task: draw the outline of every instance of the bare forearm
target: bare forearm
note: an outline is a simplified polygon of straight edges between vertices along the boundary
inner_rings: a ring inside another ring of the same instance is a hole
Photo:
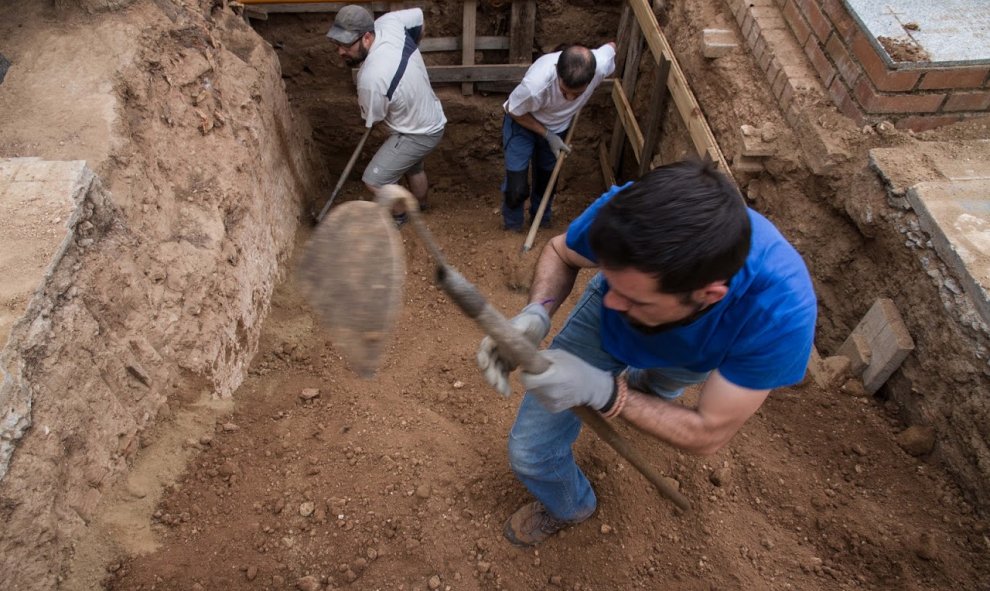
[[[723,434],[706,427],[703,417],[697,410],[650,395],[629,389],[629,398],[621,414],[623,418],[640,430],[689,453],[704,455],[715,453],[725,443]]]
[[[563,301],[570,293],[573,288],[579,269],[567,263],[558,251],[559,245],[559,236],[549,242],[544,248],[537,263],[530,292],[530,303],[542,303],[551,315],[557,310]]]

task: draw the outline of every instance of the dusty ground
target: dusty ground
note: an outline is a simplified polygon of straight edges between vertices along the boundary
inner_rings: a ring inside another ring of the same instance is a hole
[[[933,457],[912,457],[895,441],[905,426],[896,404],[806,385],[777,391],[725,450],[710,459],[684,455],[624,430],[640,450],[693,501],[694,511],[678,515],[638,474],[589,433],[579,439],[577,456],[598,490],[601,506],[594,518],[533,550],[516,550],[501,539],[502,521],[529,497],[507,467],[504,442],[520,393],[505,401],[484,385],[472,359],[481,334],[432,283],[432,264],[410,228],[402,230],[409,259],[403,310],[382,371],[374,380],[361,380],[346,368],[290,277],[277,289],[249,374],[228,405],[183,403],[181,412],[162,415],[134,460],[131,473],[103,506],[99,535],[80,544],[69,588],[148,589],[630,589],[990,589],[990,526]],[[809,259],[823,303],[820,348],[840,343],[887,280],[875,271],[891,261],[913,268],[880,229],[856,227],[853,201],[884,200],[865,170],[865,149],[880,139],[836,124],[835,135],[853,163],[832,178],[809,178],[793,137],[784,135],[793,155],[777,161],[755,206],[773,218]],[[501,232],[499,213],[499,96],[462,98],[454,88],[440,92],[450,122],[443,148],[426,163],[435,189],[427,222],[452,263],[508,315],[525,304],[525,294],[508,287],[507,276],[533,259],[519,254],[522,237]],[[328,19],[289,16],[273,19],[256,27],[279,53],[291,103],[298,116],[309,120],[333,181],[361,132],[348,78],[323,38]],[[744,53],[717,64],[692,64],[703,100],[717,135],[729,144],[740,121],[781,123]],[[613,113],[602,107],[584,117],[575,155],[564,172],[554,232],[602,190],[594,148],[609,132]],[[550,45],[594,22],[591,44],[606,40],[619,19],[615,4],[546,2],[537,45]],[[685,44],[698,22],[724,19],[716,7],[675,10]],[[925,314],[938,299],[922,284],[902,287],[913,314]],[[427,14],[437,22],[435,34],[456,34],[459,15],[444,1]],[[941,347],[951,355],[952,330],[915,336],[926,355]],[[478,33],[498,33],[500,13],[484,13]],[[163,492],[155,488],[154,473],[176,474]],[[350,182],[342,200],[360,196],[360,184]],[[674,138],[664,152],[676,156],[684,147]],[[101,563],[115,547],[130,555]],[[357,170],[379,144],[374,134]],[[865,278],[854,292],[843,275]],[[295,242],[301,247],[309,230],[303,227]]]

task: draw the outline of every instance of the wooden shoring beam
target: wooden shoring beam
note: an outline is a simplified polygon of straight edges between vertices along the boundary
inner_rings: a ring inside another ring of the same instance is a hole
[[[464,45],[460,37],[428,37],[421,40],[419,48],[422,53],[451,51],[463,50]],[[508,37],[502,36],[475,36],[475,50],[507,50],[509,47],[509,41]]]
[[[462,65],[466,66],[470,66],[474,65],[476,38],[477,0],[465,0],[463,8],[462,49]],[[462,95],[467,96],[473,95],[474,89],[472,82],[465,82],[461,84]]]
[[[662,133],[661,127],[668,102],[669,93],[667,86],[670,69],[670,62],[662,58],[655,71],[654,84],[648,113],[645,125],[645,134],[643,150],[643,156],[640,161],[638,171],[640,176],[651,170],[653,158]]]
[[[603,138],[598,145],[598,151],[599,161],[606,190],[617,183],[610,163],[608,149],[606,145],[606,142]]]
[[[642,162],[642,158],[644,139],[631,106],[621,85],[615,84],[613,88],[612,96],[618,115],[629,141],[638,162]]]
[[[636,19],[630,16],[627,25],[628,30],[625,36],[627,43],[626,47],[620,48],[625,54],[623,62],[622,80],[621,85],[625,95],[630,98],[634,94],[639,71],[639,64],[641,59],[643,39]],[[610,162],[613,170],[618,175],[625,142],[625,130],[620,117],[617,115],[613,129],[613,133],[610,148]]]
[[[687,128],[693,144],[699,155],[707,155],[725,172],[731,177],[727,163],[711,131],[669,44],[661,31],[655,15],[648,0],[628,0],[650,49],[658,65],[665,59],[670,62],[670,72],[667,84],[679,114]]]
[[[532,62],[533,47],[535,38],[536,0],[512,0],[509,35],[510,37],[509,62],[514,64],[521,63],[528,64]]]
[[[289,3],[274,3],[269,0],[247,0],[241,3],[251,8],[254,13],[336,13],[350,2],[307,2],[303,0]],[[373,12],[383,13],[390,11],[390,2],[375,1],[373,2],[362,2]]]
[[[470,66],[428,66],[427,70],[432,83],[474,82],[491,81],[508,81],[517,82],[521,81],[529,66],[525,64],[485,64]]]

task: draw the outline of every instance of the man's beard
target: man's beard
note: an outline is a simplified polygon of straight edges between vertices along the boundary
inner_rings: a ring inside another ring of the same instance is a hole
[[[344,57],[345,62],[349,67],[353,68],[358,66],[362,64],[368,56],[368,50],[362,45],[364,44],[359,44],[358,56],[353,58],[349,56]]]

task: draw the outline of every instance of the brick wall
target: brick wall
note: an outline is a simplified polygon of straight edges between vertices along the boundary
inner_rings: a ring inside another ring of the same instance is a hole
[[[789,120],[794,116],[792,105],[795,95],[813,87],[808,78],[813,77],[843,113],[859,122],[892,121],[899,127],[918,131],[956,122],[967,117],[985,115],[990,111],[990,63],[951,67],[902,63],[894,64],[869,34],[862,31],[841,0],[727,0],[745,39],[759,66],[765,73],[781,108]]]

